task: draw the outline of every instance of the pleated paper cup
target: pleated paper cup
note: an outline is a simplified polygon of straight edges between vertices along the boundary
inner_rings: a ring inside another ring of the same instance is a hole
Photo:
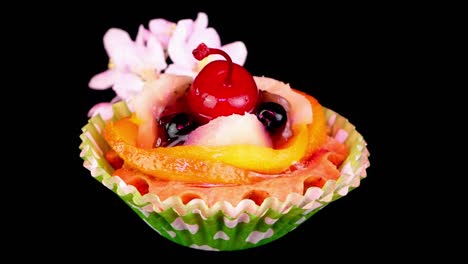
[[[234,206],[228,202],[220,200],[209,207],[202,199],[194,199],[184,205],[180,197],[175,196],[162,200],[155,194],[149,193],[142,196],[135,187],[124,182],[120,177],[112,176],[114,169],[105,159],[104,155],[110,148],[102,136],[106,121],[99,116],[92,117],[82,129],[80,149],[84,167],[89,170],[91,176],[113,191],[117,195],[144,221],[155,231],[160,235],[180,245],[202,250],[219,251],[227,251],[242,250],[267,244],[287,234],[296,228],[325,206],[334,201],[344,196],[349,192],[360,185],[361,180],[366,177],[366,170],[370,164],[368,159],[369,155],[366,142],[351,123],[344,117],[330,109],[324,108],[329,131],[329,135],[342,142],[349,148],[349,155],[339,167],[340,177],[336,180],[328,180],[322,188],[310,187],[304,194],[290,193],[285,200],[280,200],[274,197],[268,197],[259,205],[246,198]],[[114,121],[132,114],[125,103],[121,102],[114,105]]]

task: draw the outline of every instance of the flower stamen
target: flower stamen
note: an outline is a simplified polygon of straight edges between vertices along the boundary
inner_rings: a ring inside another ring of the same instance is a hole
[[[109,59],[108,65],[108,69],[112,69],[115,68],[115,65],[111,59]]]
[[[172,23],[170,27],[168,29],[166,33],[170,36],[172,36],[175,30],[177,25],[176,23]]]
[[[138,75],[139,75],[142,80],[148,82],[153,81],[159,79],[160,74],[156,71],[152,69],[144,69],[138,72],[134,72]]]

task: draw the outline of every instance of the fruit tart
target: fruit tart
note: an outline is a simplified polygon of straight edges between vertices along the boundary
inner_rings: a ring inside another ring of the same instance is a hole
[[[112,119],[104,120],[98,115],[92,117],[83,129],[80,147],[84,165],[96,179],[115,192],[146,222],[162,236],[181,245],[204,250],[240,250],[264,245],[281,237],[294,229],[326,205],[343,196],[359,185],[369,165],[366,143],[363,138],[346,118],[320,104],[316,98],[291,87],[287,83],[264,76],[253,76],[242,66],[233,62],[228,54],[220,49],[208,47],[202,42],[192,53],[198,61],[215,54],[224,57],[209,63],[194,77],[164,73],[155,81],[146,83],[144,89],[130,102],[114,103]]]

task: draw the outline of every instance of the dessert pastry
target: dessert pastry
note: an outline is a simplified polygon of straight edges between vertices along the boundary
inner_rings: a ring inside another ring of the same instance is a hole
[[[253,76],[221,49],[211,48],[202,43],[193,50],[193,56],[200,61],[216,54],[223,58],[210,62],[194,77],[163,72],[155,82],[147,82],[141,91],[130,101],[122,101],[112,105],[113,115],[105,120],[99,115],[93,116],[83,128],[81,150],[84,165],[96,179],[115,192],[146,222],[163,237],[182,245],[204,250],[239,250],[263,245],[279,238],[291,231],[329,203],[345,195],[359,184],[369,165],[366,142],[346,118],[323,106],[312,96],[292,88],[286,83],[267,77]]]

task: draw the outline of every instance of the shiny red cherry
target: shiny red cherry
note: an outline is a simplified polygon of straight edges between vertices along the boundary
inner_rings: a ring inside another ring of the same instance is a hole
[[[233,114],[239,114],[250,113],[254,111],[259,97],[259,91],[255,82],[251,74],[243,67],[233,62],[228,54],[222,50],[208,47],[202,42],[197,48],[193,50],[193,55],[197,60],[201,60],[209,55],[216,54],[222,55],[226,60],[219,60],[213,61],[206,65],[199,73],[194,80],[187,94],[187,102],[190,110],[199,123],[205,123],[219,116],[227,116]]]

